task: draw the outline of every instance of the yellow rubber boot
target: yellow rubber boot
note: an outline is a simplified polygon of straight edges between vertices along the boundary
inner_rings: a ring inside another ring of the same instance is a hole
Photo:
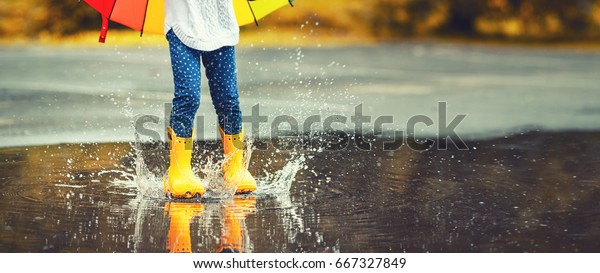
[[[200,216],[204,209],[203,204],[199,203],[168,202],[165,206],[165,211],[170,218],[170,222],[166,250],[172,253],[192,253],[192,247],[190,229],[190,224],[194,217]]]
[[[175,132],[170,128],[168,128],[168,132],[170,143],[170,165],[169,165],[167,177],[163,177],[164,187],[164,191],[167,197],[182,199],[188,199],[201,196],[206,192],[202,182],[192,171],[191,166],[191,162],[193,142],[193,137],[189,138],[183,138],[176,136]]]
[[[220,126],[219,130],[221,134],[224,148],[225,160],[223,167],[224,179],[226,184],[231,187],[237,185],[236,190],[236,194],[250,193],[256,190],[256,181],[246,168],[244,161],[244,151],[243,128],[239,134],[233,135],[226,135]]]
[[[248,234],[245,225],[245,221],[247,216],[256,212],[256,198],[253,196],[249,198],[240,198],[234,197],[231,203],[226,204],[222,211],[222,231],[219,248],[217,250],[218,253],[239,253],[244,252],[245,247],[244,242],[244,234]]]

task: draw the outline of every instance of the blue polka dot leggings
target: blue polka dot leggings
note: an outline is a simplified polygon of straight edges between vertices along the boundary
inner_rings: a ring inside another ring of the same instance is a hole
[[[205,67],[205,71],[213,104],[217,114],[219,126],[223,129],[226,134],[238,134],[242,129],[241,113],[238,96],[235,51],[234,46],[225,46],[213,51],[202,51],[191,48],[183,44],[171,29],[166,36],[169,43],[174,82],[175,87],[172,110],[170,116],[170,126],[179,137],[190,138],[192,134],[195,116],[200,104],[200,86],[201,74],[200,62]]]

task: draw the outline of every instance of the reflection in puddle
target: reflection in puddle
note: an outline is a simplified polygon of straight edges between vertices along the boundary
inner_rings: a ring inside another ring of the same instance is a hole
[[[177,253],[192,253],[192,246],[190,230],[191,221],[195,218],[202,215],[204,209],[204,205],[200,203],[168,202],[165,207],[165,212],[169,218],[169,226],[166,247],[167,251]]]
[[[254,213],[256,209],[256,199],[253,197],[245,199],[241,198],[235,198],[224,203],[224,207],[222,209],[222,229],[220,243],[217,252],[222,253],[231,253],[250,252],[250,240],[247,236],[248,231],[245,222],[247,216]]]
[[[154,192],[166,165],[168,151],[159,149],[134,150],[128,143],[72,144],[0,149],[0,251],[5,252],[403,252],[596,252],[600,250],[600,208],[596,205],[600,195],[600,143],[600,133],[588,132],[534,133],[469,143],[470,151],[453,150],[417,152],[404,149],[394,152],[362,151],[351,148],[340,151],[254,151],[251,170],[259,179],[259,190],[253,195],[224,198],[217,196],[191,202],[171,201]],[[195,165],[205,166],[213,157],[208,153],[193,159]],[[218,151],[215,141],[198,144],[200,150]],[[138,156],[142,157],[146,176],[132,176],[140,166]],[[139,186],[140,180],[148,186],[145,190]]]
[[[255,252],[256,242],[264,243],[268,242],[270,238],[257,238],[250,236],[260,236],[264,234],[273,235],[268,247],[273,247],[278,252],[287,251],[285,246],[293,243],[298,233],[302,228],[302,220],[296,212],[296,208],[292,207],[289,197],[278,197],[246,195],[248,196],[237,196],[231,199],[215,200],[202,200],[202,202],[182,201],[168,201],[152,199],[140,199],[135,212],[135,224],[134,233],[132,238],[132,252],[207,252],[232,253]],[[276,213],[281,217],[277,219],[268,217],[275,220],[275,224],[270,222],[257,227],[256,217],[269,215],[272,211]],[[257,204],[264,206],[257,208]],[[261,245],[259,249],[265,248]],[[247,222],[251,223],[249,227]]]

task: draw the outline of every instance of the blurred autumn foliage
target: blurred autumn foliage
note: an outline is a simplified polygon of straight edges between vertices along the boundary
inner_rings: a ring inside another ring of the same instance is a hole
[[[23,37],[34,38],[40,35],[55,35],[59,36],[73,34],[83,30],[98,29],[101,18],[95,11],[82,2],[80,5],[78,0],[0,0],[0,36],[5,37]]]
[[[295,8],[285,8],[266,18],[263,24],[280,28],[297,28],[309,21],[314,32],[341,35],[359,35],[371,37],[380,40],[389,40],[405,37],[453,36],[518,40],[600,40],[600,0],[369,0],[329,0],[325,1],[311,0],[295,0]],[[78,0],[0,0],[0,37],[8,38],[15,37],[35,38],[44,35],[60,36],[73,34],[82,31],[99,29],[101,17],[84,3],[78,4]],[[247,27],[245,31],[253,31]]]

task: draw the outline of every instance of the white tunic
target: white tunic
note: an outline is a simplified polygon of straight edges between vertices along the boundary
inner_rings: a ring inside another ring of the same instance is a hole
[[[239,41],[239,27],[236,19],[232,0],[165,0],[165,34],[172,29],[178,38],[186,45],[197,50],[208,51],[212,51],[224,46],[231,46],[236,45]]]

